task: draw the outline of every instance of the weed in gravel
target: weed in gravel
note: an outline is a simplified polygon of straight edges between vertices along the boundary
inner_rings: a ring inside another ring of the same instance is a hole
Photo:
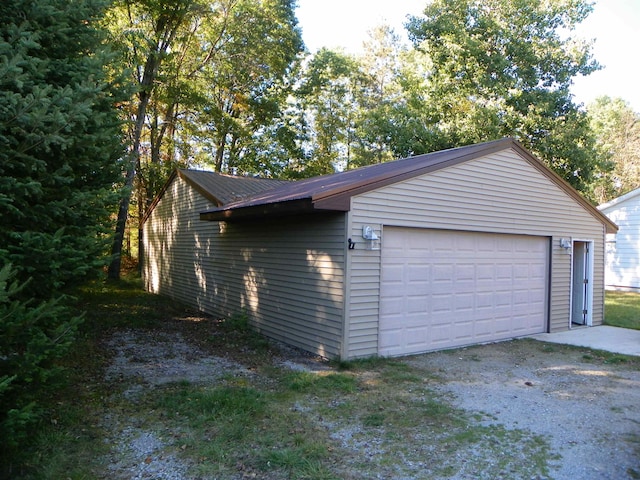
[[[626,363],[628,362],[628,358],[626,356],[622,355],[613,355],[606,359],[605,359],[604,363],[611,364],[617,364]]]
[[[288,389],[298,392],[320,392],[351,393],[355,391],[357,386],[357,381],[353,376],[337,373],[322,373],[306,372],[291,372],[286,374],[283,379]]]
[[[269,391],[231,385],[202,386],[181,384],[165,387],[159,396],[157,391],[152,397],[159,399],[153,407],[174,422],[173,429],[177,432],[184,430],[189,432],[189,441],[183,453],[198,463],[197,470],[202,475],[228,476],[238,469],[249,472],[287,471],[292,478],[336,478],[325,475],[330,470],[325,464],[330,457],[326,433],[314,426],[309,418],[292,408],[287,400],[291,394],[289,388],[280,384],[278,388]]]
[[[578,346],[559,344],[550,344],[526,338],[513,341],[517,343],[529,343],[540,352],[562,354],[566,354],[579,353],[582,360],[593,364],[624,365],[625,368],[630,368],[636,370],[640,370],[640,357],[621,354]]]
[[[635,370],[640,370],[640,357],[626,355],[600,350],[589,350],[582,355],[582,359],[590,363],[598,365],[598,364],[615,365],[624,365],[625,368],[631,368]],[[569,350],[580,350],[582,347],[565,346]]]

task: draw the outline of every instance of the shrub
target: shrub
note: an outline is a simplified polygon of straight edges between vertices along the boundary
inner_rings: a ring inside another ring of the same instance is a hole
[[[68,310],[60,304],[63,297],[38,303],[31,300],[18,299],[19,294],[26,284],[19,284],[15,279],[16,271],[8,264],[0,268],[0,463],[7,467],[11,458],[15,463],[19,447],[27,446],[31,428],[40,419],[43,408],[38,403],[39,395],[57,379],[61,370],[54,362],[67,352],[73,341],[78,327],[82,320],[82,316],[70,316]]]

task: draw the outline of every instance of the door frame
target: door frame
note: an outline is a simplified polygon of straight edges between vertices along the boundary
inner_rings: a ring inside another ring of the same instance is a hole
[[[593,253],[594,247],[594,241],[591,239],[572,238],[571,242],[570,297],[568,326],[571,330],[575,325],[586,326],[592,326],[593,318],[593,285],[594,257]],[[584,277],[587,281],[583,295],[575,291],[575,286],[574,276],[576,272],[576,262],[583,261],[581,270],[585,273]],[[583,323],[573,322],[574,303],[580,301],[582,304],[582,308],[587,310]],[[586,255],[581,252],[579,258],[576,254],[576,243],[587,248]],[[583,301],[586,294],[586,302]]]

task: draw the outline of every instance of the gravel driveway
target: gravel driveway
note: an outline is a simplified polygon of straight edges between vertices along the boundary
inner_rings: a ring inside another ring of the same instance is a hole
[[[437,378],[431,385],[458,407],[478,414],[479,421],[486,425],[500,424],[509,429],[522,429],[545,437],[559,457],[552,461],[551,478],[562,480],[640,478],[640,371],[619,362],[609,364],[592,360],[598,355],[587,348],[577,349],[530,340],[501,343],[409,357],[404,360],[416,370]],[[116,332],[107,344],[113,358],[106,372],[106,380],[128,385],[123,394],[134,403],[141,391],[160,384],[186,379],[192,382],[211,382],[230,372],[250,378],[254,373],[240,363],[216,356],[177,332],[130,331]],[[105,416],[104,426],[114,446],[110,457],[108,478],[137,479],[148,478],[172,480],[190,479],[189,466],[177,454],[175,441],[149,430],[135,418],[124,418],[113,412]],[[287,349],[282,356],[273,359],[274,364],[290,368],[309,368],[309,359]]]
[[[548,438],[554,451],[562,456],[556,463],[552,478],[566,480],[608,479],[615,480],[639,478],[640,468],[640,371],[623,368],[624,364],[597,364],[589,361],[596,355],[588,349],[571,349],[560,345],[540,344],[532,340],[524,342],[507,342],[447,352],[439,352],[410,358],[409,363],[417,368],[437,371],[443,382],[436,388],[451,395],[454,404],[466,410],[483,414],[483,422],[487,424],[501,424],[509,428],[525,429]]]

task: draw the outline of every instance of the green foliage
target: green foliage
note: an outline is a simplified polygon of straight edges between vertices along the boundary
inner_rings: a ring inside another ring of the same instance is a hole
[[[124,65],[115,67],[127,69],[138,92],[125,106],[122,113],[130,122],[132,151],[144,141],[150,148],[133,151],[140,157],[135,188],[144,200],[143,210],[159,190],[173,168],[191,163],[209,166],[220,172],[259,172],[272,176],[279,172],[277,158],[285,162],[294,147],[287,139],[290,132],[283,114],[289,89],[288,77],[295,67],[302,43],[294,13],[294,3],[289,0],[268,0],[217,1],[185,0],[178,2],[137,2],[118,0],[110,11],[106,23],[111,32],[113,42],[123,53]],[[267,163],[256,156],[270,149],[278,155]]]
[[[423,17],[413,17],[407,27],[418,53],[412,56],[413,65],[405,66],[403,83],[408,101],[398,107],[390,123],[398,126],[394,148],[399,155],[415,154],[509,136],[516,137],[574,187],[590,196],[593,182],[608,166],[593,154],[594,140],[585,114],[573,102],[568,90],[575,75],[586,75],[600,67],[591,59],[590,45],[563,33],[572,31],[591,11],[591,5],[585,1],[555,0],[548,2],[516,0],[435,0],[426,6]]]
[[[53,362],[67,352],[73,342],[77,328],[83,318],[69,316],[67,309],[61,305],[61,299],[38,303],[31,301],[23,301],[17,298],[24,285],[20,285],[15,279],[16,274],[9,264],[0,269],[0,439],[0,458],[7,459],[29,440],[32,427],[39,419],[41,408],[36,402],[42,392],[54,382],[60,370]]]
[[[601,156],[612,161],[613,168],[610,174],[602,176],[596,187],[595,195],[597,203],[603,203],[640,187],[640,116],[623,99],[604,96],[598,98],[592,103],[588,105],[587,111],[591,127],[595,134],[597,142],[596,146]]]
[[[334,173],[336,168],[342,169],[348,168],[350,160],[350,148],[354,135],[355,114],[358,104],[358,94],[362,81],[359,75],[358,65],[354,59],[344,54],[321,48],[309,61],[303,73],[301,84],[296,93],[304,123],[308,128],[303,147],[308,160],[294,168],[290,175],[296,177],[306,177]]]
[[[107,83],[102,66],[106,59],[101,45],[102,37],[93,26],[102,9],[102,1],[86,0],[76,2],[8,0],[0,4],[0,93],[0,244],[2,256],[13,263],[21,280],[34,279],[24,290],[24,294],[46,298],[50,293],[85,277],[105,261],[98,258],[105,252],[105,235],[109,226],[109,217],[116,200],[114,185],[118,182],[120,147],[117,119],[114,106],[118,93],[116,86]]]
[[[515,137],[562,177],[591,200],[597,200],[597,190],[611,167],[602,151],[596,148],[596,141],[586,113],[573,102],[569,89],[574,77],[595,71],[600,67],[591,57],[591,44],[572,36],[575,26],[586,18],[593,7],[585,0],[553,0],[548,2],[517,0],[434,0],[425,6],[424,15],[412,18],[407,26],[415,48],[405,50],[391,29],[383,26],[374,31],[363,55],[355,57],[323,48],[306,60],[296,83],[294,114],[298,134],[291,136],[301,150],[282,173],[291,178],[306,177],[390,160],[509,136]]]
[[[57,361],[70,349],[81,317],[70,315],[65,305],[68,301],[59,292],[97,272],[105,262],[105,247],[120,174],[119,158],[122,152],[115,104],[121,97],[116,78],[109,82],[102,66],[110,59],[103,44],[104,37],[96,26],[106,3],[101,0],[81,0],[70,2],[55,0],[7,0],[0,3],[0,169],[0,385],[0,466],[19,465],[46,406],[42,399],[51,396],[60,372]]]

